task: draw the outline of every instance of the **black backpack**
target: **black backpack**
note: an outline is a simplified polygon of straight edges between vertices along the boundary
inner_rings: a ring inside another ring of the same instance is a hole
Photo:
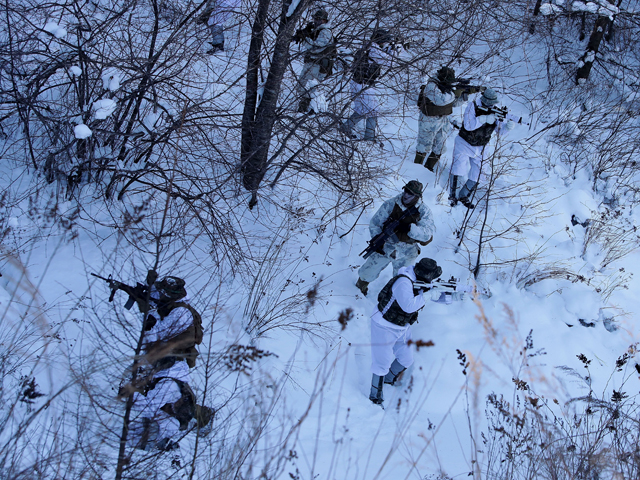
[[[172,380],[177,384],[180,390],[181,397],[175,403],[168,403],[162,406],[160,409],[180,422],[180,430],[186,430],[191,419],[195,418],[196,410],[196,401],[194,392],[187,383],[173,378],[163,377],[150,381],[144,390],[145,397],[149,391],[153,390],[160,381],[165,380]]]
[[[320,55],[319,66],[320,66],[319,70],[321,74],[328,76],[332,75],[335,62],[338,53],[337,46],[337,42],[334,36],[331,42],[324,48]]]
[[[363,47],[355,53],[352,71],[353,69],[353,80],[357,83],[364,85],[373,85],[380,75],[381,71],[380,65],[370,58],[368,48]]]
[[[147,348],[147,354],[154,357],[154,347],[159,345],[163,357],[152,360],[156,367],[161,366],[166,369],[178,360],[186,360],[190,368],[195,367],[195,363],[198,353],[196,346],[202,343],[203,337],[202,318],[198,311],[188,303],[178,301],[164,304],[157,309],[160,316],[159,322],[163,320],[166,316],[170,314],[173,309],[182,307],[188,309],[192,315],[192,324],[185,330],[179,334],[173,337],[167,338],[153,344]],[[145,330],[148,331],[153,327],[158,319],[149,314],[145,323]],[[167,350],[167,345],[173,346]]]

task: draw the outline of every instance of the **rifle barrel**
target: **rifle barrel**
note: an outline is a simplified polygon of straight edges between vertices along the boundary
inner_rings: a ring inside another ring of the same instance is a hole
[[[105,281],[110,282],[111,280],[107,278],[106,278],[94,273],[91,273],[91,275]]]

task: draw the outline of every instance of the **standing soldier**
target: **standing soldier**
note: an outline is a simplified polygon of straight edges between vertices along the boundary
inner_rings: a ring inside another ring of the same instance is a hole
[[[468,100],[469,93],[475,93],[479,91],[478,87],[467,86],[454,88],[454,82],[456,82],[455,72],[451,67],[442,66],[437,72],[435,78],[431,78],[421,87],[418,102],[420,113],[419,117],[418,138],[414,163],[421,164],[426,160],[425,167],[433,172],[435,167],[441,156],[447,135],[451,128],[449,118],[454,107],[458,107]]]
[[[211,35],[211,49],[207,50],[207,54],[213,54],[224,51],[224,28],[225,24],[229,18],[241,5],[241,0],[208,0],[205,10],[197,17],[197,22],[202,24],[207,23],[209,27]]]
[[[392,236],[385,241],[382,249],[371,254],[359,270],[359,277],[356,285],[364,295],[367,295],[369,283],[377,279],[383,269],[387,267],[389,263],[393,263],[393,275],[397,275],[400,268],[410,264],[421,254],[418,244],[425,246],[431,241],[435,232],[435,228],[431,211],[421,200],[423,186],[418,180],[411,180],[403,188],[403,192],[395,197],[384,202],[372,218],[370,222],[370,231],[372,238],[381,233],[390,222],[401,219]],[[405,215],[405,211],[415,206],[414,213]]]
[[[302,72],[299,79],[297,88],[300,99],[298,112],[305,113],[310,110],[310,104],[318,85],[331,73],[333,65],[330,50],[335,47],[332,41],[332,33],[330,27],[328,13],[323,9],[319,9],[313,15],[312,20],[302,29],[298,29],[292,40],[297,43],[303,42],[304,54],[304,63]]]
[[[400,374],[413,364],[413,357],[409,344],[411,337],[411,325],[417,320],[419,312],[425,305],[422,291],[414,292],[414,281],[430,283],[441,275],[442,270],[433,259],[423,258],[416,265],[400,268],[397,275],[392,278],[379,293],[377,309],[371,317],[372,384],[369,399],[375,404],[383,404],[383,383],[394,385]]]
[[[124,308],[130,309],[136,302],[140,311],[144,316],[144,331],[143,344],[145,352],[145,361],[158,369],[167,368],[176,361],[186,361],[190,367],[194,367],[198,353],[196,346],[202,342],[203,334],[201,317],[195,308],[190,305],[185,287],[185,281],[179,277],[167,276],[157,282],[158,275],[155,270],[149,270],[146,279],[146,285],[138,282],[135,288],[113,279],[93,275],[108,282],[111,292],[109,301],[113,300],[116,292],[120,289],[130,296]]]
[[[507,119],[504,114],[500,119],[491,111],[504,113],[494,109],[499,102],[497,93],[491,88],[487,88],[482,95],[466,108],[464,115],[463,125],[460,129],[459,135],[455,140],[452,165],[449,179],[450,185],[450,193],[449,198],[451,206],[455,206],[459,200],[468,209],[474,208],[474,204],[470,201],[470,197],[477,186],[480,175],[483,160],[487,158],[486,149],[493,133],[496,129],[499,134],[505,133],[515,128],[515,122],[511,119]],[[456,195],[456,191],[462,176],[467,177],[467,181]]]
[[[353,75],[350,83],[352,97],[354,102],[352,114],[345,123],[340,124],[339,129],[342,133],[351,138],[355,138],[352,132],[353,129],[360,120],[365,120],[365,128],[364,141],[376,141],[377,118],[379,114],[379,108],[375,83],[381,72],[382,67],[390,68],[392,63],[391,46],[392,38],[389,31],[378,29],[373,32],[369,46],[362,47],[355,55],[353,67]]]
[[[190,305],[185,288],[185,282],[179,277],[168,276],[153,284],[150,294],[151,299],[145,325],[144,345],[147,361],[153,365],[160,365],[165,368],[177,361],[186,361],[190,368],[195,367],[196,358],[199,354],[195,346],[202,342],[203,336],[201,317],[197,310]]]

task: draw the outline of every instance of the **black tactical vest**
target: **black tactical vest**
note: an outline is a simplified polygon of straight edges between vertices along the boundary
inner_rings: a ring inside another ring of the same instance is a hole
[[[479,128],[470,131],[465,129],[464,126],[460,129],[459,135],[472,146],[486,146],[489,142],[492,134],[497,126],[497,121],[492,124],[484,124]],[[475,112],[476,116],[479,116],[478,105],[474,103]]]
[[[378,296],[378,310],[382,313],[383,318],[391,323],[400,326],[412,325],[417,320],[419,312],[418,311],[411,313],[404,312],[395,299],[386,312],[383,312],[393,296],[392,288],[395,282],[401,277],[405,277],[412,281],[411,278],[405,275],[397,275],[390,280],[381,291]]]
[[[411,244],[417,243],[415,239],[409,237],[408,233],[412,224],[417,224],[421,218],[420,212],[416,209],[417,213],[416,215],[410,214],[400,220],[400,224],[396,230],[396,234],[399,241]],[[387,221],[393,221],[399,219],[403,215],[406,210],[403,210],[396,202],[392,211]]]
[[[355,53],[353,64],[353,81],[359,84],[373,86],[380,75],[381,71],[380,65],[372,59],[370,58],[368,49],[363,47]]]
[[[455,100],[449,104],[440,106],[441,105],[436,105],[423,93],[427,85],[423,85],[420,90],[418,101],[418,105],[422,113],[427,116],[441,116],[448,115],[452,114],[453,110],[453,105],[455,102]]]

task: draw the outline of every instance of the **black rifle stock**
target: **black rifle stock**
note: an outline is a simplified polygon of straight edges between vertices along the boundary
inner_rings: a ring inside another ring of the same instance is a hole
[[[102,280],[106,281],[111,291],[109,298],[109,302],[113,301],[116,291],[121,290],[128,294],[129,297],[124,306],[129,311],[137,301],[140,311],[144,311],[144,304],[147,303],[147,293],[149,287],[138,282],[135,287],[133,287],[124,283],[113,279],[111,275],[107,278],[101,276],[91,272],[91,275]]]
[[[381,232],[375,236],[368,242],[368,246],[359,255],[366,259],[375,252],[383,255],[384,253],[383,249],[384,245],[389,238],[395,234],[395,231],[403,219],[410,215],[415,216],[419,216],[419,211],[416,204],[411,207],[406,209],[399,218],[395,220],[387,219],[383,225]]]
[[[309,23],[303,28],[299,28],[295,33],[292,38],[293,41],[298,44],[302,42],[307,38],[312,36],[313,34],[314,27],[313,23]]]

